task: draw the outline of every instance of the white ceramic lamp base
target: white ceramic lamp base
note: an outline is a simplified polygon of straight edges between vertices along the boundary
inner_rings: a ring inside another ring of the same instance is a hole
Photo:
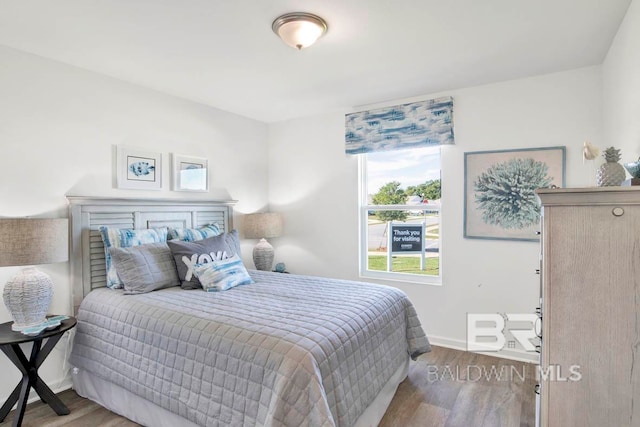
[[[254,248],[253,251],[253,258],[255,266],[257,270],[267,271],[271,271],[272,269],[274,258],[274,251],[272,246],[266,239],[262,238]]]
[[[20,331],[26,328],[37,325],[46,321],[46,316],[50,306],[53,294],[53,287],[51,279],[48,275],[32,267],[24,269],[6,283],[3,294],[4,303],[14,320],[12,327],[13,331]]]

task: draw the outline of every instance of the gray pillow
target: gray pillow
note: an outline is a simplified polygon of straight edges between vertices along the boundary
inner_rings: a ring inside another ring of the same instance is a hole
[[[194,268],[196,264],[204,264],[216,260],[226,259],[236,255],[240,256],[240,247],[237,230],[233,231],[216,236],[197,241],[191,242],[172,240],[167,242],[173,255],[177,269],[179,278],[183,289],[202,289],[202,285],[194,274]]]
[[[225,235],[225,240],[229,246],[233,249],[235,255],[238,255],[239,258],[241,258],[241,252],[238,231],[234,229],[230,232],[222,234]]]
[[[124,284],[125,294],[136,294],[145,293],[164,288],[180,285],[175,263],[167,243],[153,243],[130,247],[110,247],[110,254],[118,275]]]

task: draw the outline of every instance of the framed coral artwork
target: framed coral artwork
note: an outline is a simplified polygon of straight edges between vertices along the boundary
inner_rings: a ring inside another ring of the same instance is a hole
[[[159,190],[162,188],[162,153],[118,145],[116,148],[116,180],[117,188],[124,189]]]
[[[563,187],[565,183],[565,147],[545,147],[525,149],[476,152],[465,152],[464,238],[511,240],[538,241],[539,237],[536,232],[540,230],[540,201],[534,190],[552,186]]]

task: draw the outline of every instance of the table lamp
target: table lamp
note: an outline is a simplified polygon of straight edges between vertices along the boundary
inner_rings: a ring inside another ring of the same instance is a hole
[[[48,275],[36,269],[33,265],[48,264],[68,261],[68,219],[5,218],[0,218],[0,267],[15,266],[29,266],[21,271],[7,282],[4,288],[3,295],[4,302],[14,321],[12,327],[13,331],[21,331],[27,328],[45,322],[53,294],[52,280]]]
[[[274,252],[273,248],[266,239],[282,236],[283,222],[282,216],[278,213],[256,213],[254,214],[249,214],[244,217],[244,227],[245,237],[250,238],[256,238],[260,239],[259,243],[253,248],[253,258],[256,269],[266,271],[271,271],[274,259]]]

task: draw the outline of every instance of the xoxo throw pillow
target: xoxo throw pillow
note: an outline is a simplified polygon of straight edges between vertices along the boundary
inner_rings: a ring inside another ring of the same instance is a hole
[[[202,285],[198,279],[194,274],[194,269],[197,265],[201,265],[229,258],[239,253],[235,244],[234,240],[237,241],[237,231],[234,231],[216,236],[193,242],[189,242],[170,240],[167,243],[170,248],[175,261],[182,289],[202,289]]]

